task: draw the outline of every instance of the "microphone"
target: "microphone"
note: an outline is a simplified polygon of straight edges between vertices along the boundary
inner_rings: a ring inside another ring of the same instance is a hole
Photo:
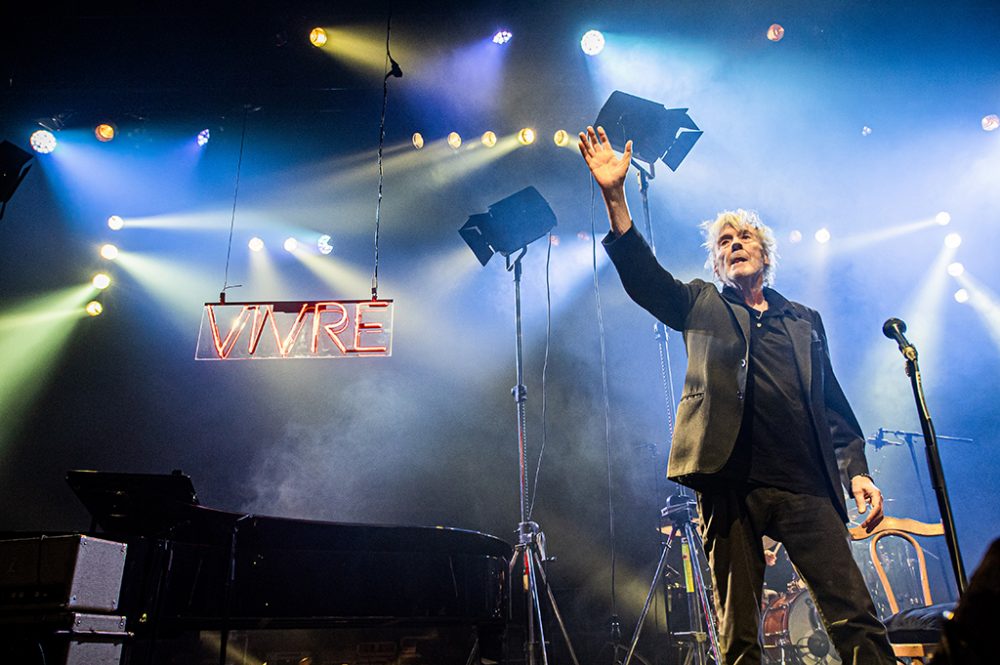
[[[888,338],[896,341],[900,350],[906,359],[914,363],[917,358],[917,353],[916,349],[906,338],[904,334],[907,329],[905,322],[897,318],[889,318],[883,325],[882,330],[884,335]]]

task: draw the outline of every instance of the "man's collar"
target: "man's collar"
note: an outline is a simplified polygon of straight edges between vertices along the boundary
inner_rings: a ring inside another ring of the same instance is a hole
[[[788,314],[794,313],[788,300],[777,291],[769,287],[764,287],[763,290],[765,299],[768,303],[768,309],[775,313]],[[725,299],[735,304],[747,306],[741,293],[737,288],[727,285],[722,288],[722,294]]]

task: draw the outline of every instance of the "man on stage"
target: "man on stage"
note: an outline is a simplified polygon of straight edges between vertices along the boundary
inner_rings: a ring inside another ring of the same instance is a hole
[[[860,513],[869,512],[862,526],[872,530],[882,519],[883,498],[868,473],[860,427],[832,371],[825,332],[819,314],[769,288],[776,262],[773,234],[751,211],[725,211],[704,226],[710,266],[723,289],[699,278],[684,284],[664,270],[632,224],[623,184],[631,161],[631,140],[620,159],[614,152],[602,127],[580,134],[579,148],[604,197],[612,229],[603,242],[629,296],[663,323],[684,334],[688,365],[669,459],[668,477],[696,489],[704,544],[713,576],[722,656],[728,665],[760,664],[758,631],[765,560],[761,540],[764,535],[782,542],[813,595],[823,621],[845,665],[893,664],[895,660],[863,579],[851,555],[845,523],[848,519],[842,484],[850,490]]]

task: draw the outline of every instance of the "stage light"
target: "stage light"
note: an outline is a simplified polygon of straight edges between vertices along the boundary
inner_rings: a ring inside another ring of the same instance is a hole
[[[124,222],[123,218],[117,215],[113,215],[107,218],[107,224],[110,229],[116,231],[121,230],[124,226]]]
[[[962,275],[965,269],[963,264],[959,262],[953,262],[947,266],[947,270],[948,274],[954,277],[958,277]]]
[[[111,244],[104,244],[100,249],[100,253],[101,257],[107,260],[113,260],[117,258],[119,254],[119,250],[115,245]]]
[[[1000,128],[1000,117],[996,114],[990,114],[982,118],[981,124],[984,131],[993,131]]]
[[[863,126],[863,127],[861,131],[862,136],[870,136],[872,132],[872,129],[868,126]]]
[[[577,234],[577,238],[582,241],[590,241],[591,237],[590,233],[585,231],[579,231]]]
[[[570,140],[568,132],[561,129],[554,133],[553,140],[557,146],[564,147],[568,145]]]
[[[583,35],[580,42],[581,48],[586,55],[591,56],[595,56],[602,52],[605,46],[605,39],[602,33],[596,30],[590,30]]]
[[[803,237],[801,231],[797,230],[792,230],[789,235],[789,241],[794,244],[801,242]]]
[[[101,123],[96,126],[94,130],[95,137],[101,142],[111,142],[115,137],[117,132],[115,126],[109,123]]]
[[[424,139],[422,135],[418,131],[412,135],[411,141],[414,147],[418,150],[424,148]]]
[[[462,143],[462,139],[460,135],[456,132],[450,132],[447,138],[447,142],[449,146],[456,150],[460,147]]]
[[[103,307],[101,303],[97,301],[90,301],[85,308],[86,313],[92,317],[95,317],[99,315],[103,312]]]
[[[964,303],[968,302],[969,298],[969,292],[963,288],[958,290],[954,294],[954,299],[959,303]]]
[[[317,27],[312,29],[309,35],[309,42],[315,47],[319,48],[326,44],[328,40],[328,33],[321,27]]]
[[[110,277],[104,273],[98,273],[93,277],[92,281],[92,285],[97,289],[102,290],[106,288],[110,285],[111,281]]]
[[[831,233],[825,226],[816,232],[814,237],[816,241],[821,244],[827,243],[831,238]]]
[[[492,131],[487,131],[482,135],[481,140],[482,144],[487,147],[495,147],[497,140],[497,135]]]
[[[550,245],[555,246],[559,246],[560,244],[560,238],[558,235],[552,234],[550,236]]]
[[[199,132],[196,139],[198,146],[202,147],[206,145],[209,141],[211,137],[210,130],[206,128]]]
[[[951,233],[946,236],[944,240],[946,247],[954,249],[959,247],[962,243],[962,239],[960,235],[956,233]]]
[[[622,152],[628,139],[633,142],[633,158],[651,165],[661,159],[673,172],[677,169],[703,133],[688,114],[686,108],[667,109],[664,105],[619,91],[614,91],[601,109],[593,126],[605,128],[610,143],[616,151]]]
[[[767,37],[770,41],[774,42],[778,42],[783,38],[785,30],[780,24],[774,22],[769,28],[767,32]]]
[[[512,37],[512,33],[506,30],[500,30],[493,36],[492,40],[494,44],[501,45],[506,44]]]
[[[289,237],[284,241],[283,246],[285,250],[289,252],[293,252],[297,249],[298,245],[298,241],[293,237]]]
[[[527,145],[532,144],[535,140],[536,136],[534,130],[530,128],[524,128],[519,131],[517,139],[523,145]]]
[[[466,223],[459,229],[459,233],[481,264],[485,266],[495,253],[508,257],[549,232],[556,224],[556,218],[551,208],[539,192],[533,187],[527,187],[489,206],[488,212],[470,216]]]
[[[31,134],[29,141],[32,149],[41,154],[48,154],[54,151],[57,145],[57,141],[54,134],[47,130],[38,130]]]
[[[951,215],[947,212],[942,211],[938,213],[935,217],[936,223],[942,226],[948,225],[951,221]]]
[[[317,243],[317,247],[320,254],[327,255],[331,254],[333,250],[333,247],[331,243],[332,237],[329,235],[324,234],[319,237]]]
[[[248,248],[252,251],[257,252],[261,251],[264,247],[264,243],[262,239],[255,236],[250,239],[248,243]]]

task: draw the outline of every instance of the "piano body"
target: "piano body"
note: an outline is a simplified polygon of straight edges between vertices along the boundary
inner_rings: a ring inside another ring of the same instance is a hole
[[[232,663],[260,665],[347,665],[479,663],[501,660],[510,608],[507,572],[513,548],[495,537],[476,532],[442,527],[401,527],[332,523],[224,512],[200,506],[189,478],[183,474],[157,475],[71,471],[66,480],[89,509],[102,538],[128,543],[119,610],[133,636],[126,642],[122,665],[181,663]]]

